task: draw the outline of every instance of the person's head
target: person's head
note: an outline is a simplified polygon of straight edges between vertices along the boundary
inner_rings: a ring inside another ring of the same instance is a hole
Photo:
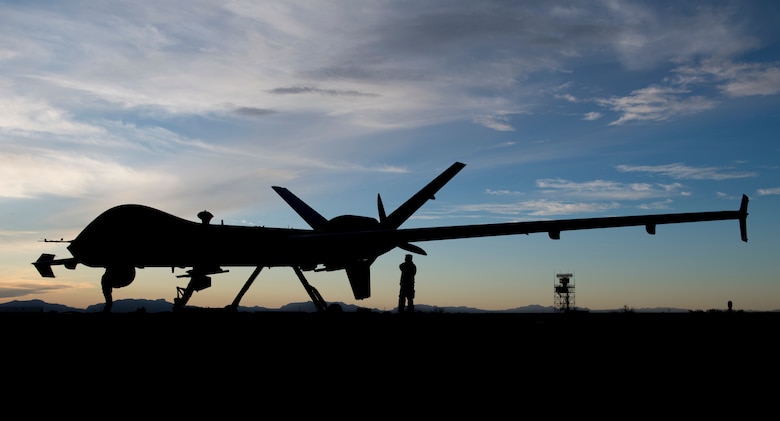
[[[407,261],[412,261],[412,255],[410,254],[406,254],[405,259]]]

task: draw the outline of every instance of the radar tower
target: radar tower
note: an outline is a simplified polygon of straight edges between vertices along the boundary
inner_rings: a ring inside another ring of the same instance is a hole
[[[574,283],[574,277],[573,273],[558,273],[556,276],[554,286],[554,307],[557,312],[568,312],[575,308]]]

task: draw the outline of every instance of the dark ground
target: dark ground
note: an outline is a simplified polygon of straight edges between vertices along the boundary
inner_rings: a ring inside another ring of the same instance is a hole
[[[426,411],[427,416],[455,415],[491,418],[541,405],[549,412],[598,409],[600,415],[621,414],[626,404],[646,415],[685,410],[688,415],[718,414],[722,410],[739,410],[742,418],[755,409],[772,408],[779,371],[776,337],[780,321],[780,313],[626,313],[474,314],[420,313],[403,315],[386,313],[229,313],[201,311],[181,313],[72,314],[68,313],[0,313],[0,324],[3,328],[3,360],[18,373],[4,379],[18,391],[43,390],[80,394],[89,404],[104,393],[121,406],[135,401],[135,408],[154,402],[195,415],[224,406],[232,410],[254,405],[280,405],[301,415],[326,410],[344,415],[367,414],[359,405],[374,405],[373,411],[389,411],[393,416]],[[404,404],[407,392],[419,399],[418,410]]]

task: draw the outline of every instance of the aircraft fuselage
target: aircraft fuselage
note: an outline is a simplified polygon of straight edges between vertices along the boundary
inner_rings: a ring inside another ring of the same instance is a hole
[[[327,237],[314,230],[225,225],[189,221],[147,206],[130,204],[117,206],[106,211],[92,221],[71,243],[67,248],[78,262],[91,267],[165,267],[258,266],[262,267],[285,266],[296,266],[308,271],[324,264],[327,270],[342,269],[347,255],[350,262],[359,259],[371,261],[395,247],[390,241],[376,241],[376,237],[366,237],[345,235],[340,239],[331,235]],[[341,216],[329,221],[331,228],[327,234],[338,234],[343,229],[350,232],[366,230],[377,234],[378,222],[372,218],[356,216]]]

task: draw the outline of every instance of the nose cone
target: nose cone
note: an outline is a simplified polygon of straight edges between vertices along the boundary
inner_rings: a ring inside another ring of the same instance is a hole
[[[112,255],[114,247],[108,239],[106,230],[100,229],[100,225],[90,224],[66,247],[73,257],[87,265],[102,263],[106,255]]]
[[[72,240],[70,244],[66,247],[73,257],[74,257],[78,259],[83,253],[83,242],[76,239],[74,240]]]

